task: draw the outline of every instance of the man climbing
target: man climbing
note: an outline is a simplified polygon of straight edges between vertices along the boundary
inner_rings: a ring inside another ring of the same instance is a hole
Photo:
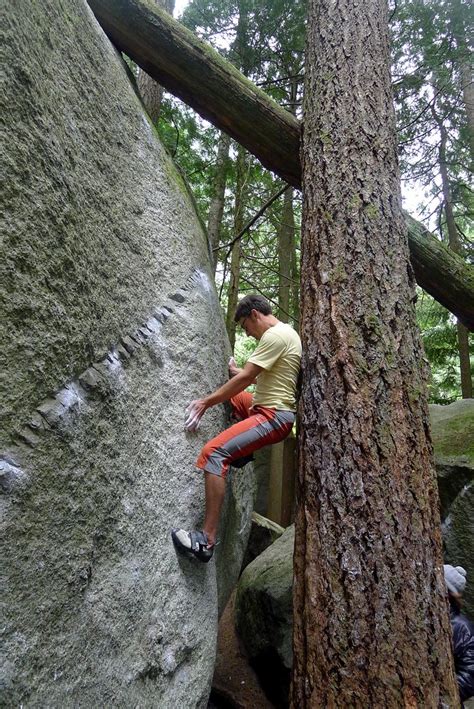
[[[294,424],[296,407],[296,387],[301,358],[301,344],[299,336],[292,327],[279,321],[272,313],[270,303],[260,295],[248,295],[239,302],[234,319],[248,335],[259,341],[258,346],[242,369],[238,369],[232,359],[229,365],[230,380],[206,397],[192,401],[186,410],[185,428],[189,431],[196,430],[204,413],[209,407],[230,400],[234,417],[238,422],[208,442],[201,451],[196,463],[197,467],[204,471],[206,509],[203,531],[172,530],[172,538],[178,551],[194,556],[201,561],[208,562],[212,557],[217,534],[220,513],[225,493],[225,479],[230,465],[251,454],[262,447],[281,441],[289,434]],[[244,390],[255,381],[256,387],[254,396]]]

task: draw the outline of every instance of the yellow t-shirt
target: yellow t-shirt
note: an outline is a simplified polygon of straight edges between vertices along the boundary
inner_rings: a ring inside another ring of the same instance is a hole
[[[296,411],[296,389],[297,379],[300,367],[302,349],[299,335],[290,325],[280,322],[265,331],[260,340],[256,349],[248,361],[262,367],[263,371],[257,377],[253,405],[259,405],[280,410]]]

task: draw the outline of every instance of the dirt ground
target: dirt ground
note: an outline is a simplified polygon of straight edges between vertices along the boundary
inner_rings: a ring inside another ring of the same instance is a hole
[[[274,709],[274,705],[267,699],[260,686],[256,674],[250,666],[246,657],[240,648],[234,625],[234,591],[219,623],[217,654],[215,670],[213,681],[213,691],[210,706],[221,707],[232,707],[236,709]]]

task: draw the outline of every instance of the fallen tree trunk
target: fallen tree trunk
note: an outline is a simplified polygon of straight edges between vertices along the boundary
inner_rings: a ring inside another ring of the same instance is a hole
[[[277,104],[209,46],[158,7],[147,4],[146,0],[87,0],[106,33],[115,45],[168,90],[194,108],[199,114],[242,144],[268,168],[293,186],[301,188],[301,168],[299,151],[301,124],[295,117]],[[407,217],[409,245],[412,264],[418,284],[455,315],[469,330],[474,330],[474,271],[463,259],[446,248],[416,220]]]
[[[465,262],[463,258],[447,248],[419,222],[405,212],[408,229],[408,237],[410,252],[410,258],[418,284],[459,319],[470,331],[474,331],[474,268]]]

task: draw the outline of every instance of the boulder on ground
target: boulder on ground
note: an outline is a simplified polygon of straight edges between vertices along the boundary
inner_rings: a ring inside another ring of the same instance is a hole
[[[242,565],[242,571],[255,559],[261,554],[283,534],[285,529],[275,522],[254,511],[251,517],[251,528],[246,551]]]
[[[245,568],[237,588],[235,609],[236,627],[252,665],[258,673],[261,683],[270,699],[278,706],[285,706],[288,693],[292,660],[292,591],[293,569],[294,525],[286,529],[282,536]]]
[[[445,518],[450,507],[457,496],[466,485],[474,479],[474,399],[465,399],[446,406],[440,405],[430,405],[431,430],[434,449],[442,518]]]

